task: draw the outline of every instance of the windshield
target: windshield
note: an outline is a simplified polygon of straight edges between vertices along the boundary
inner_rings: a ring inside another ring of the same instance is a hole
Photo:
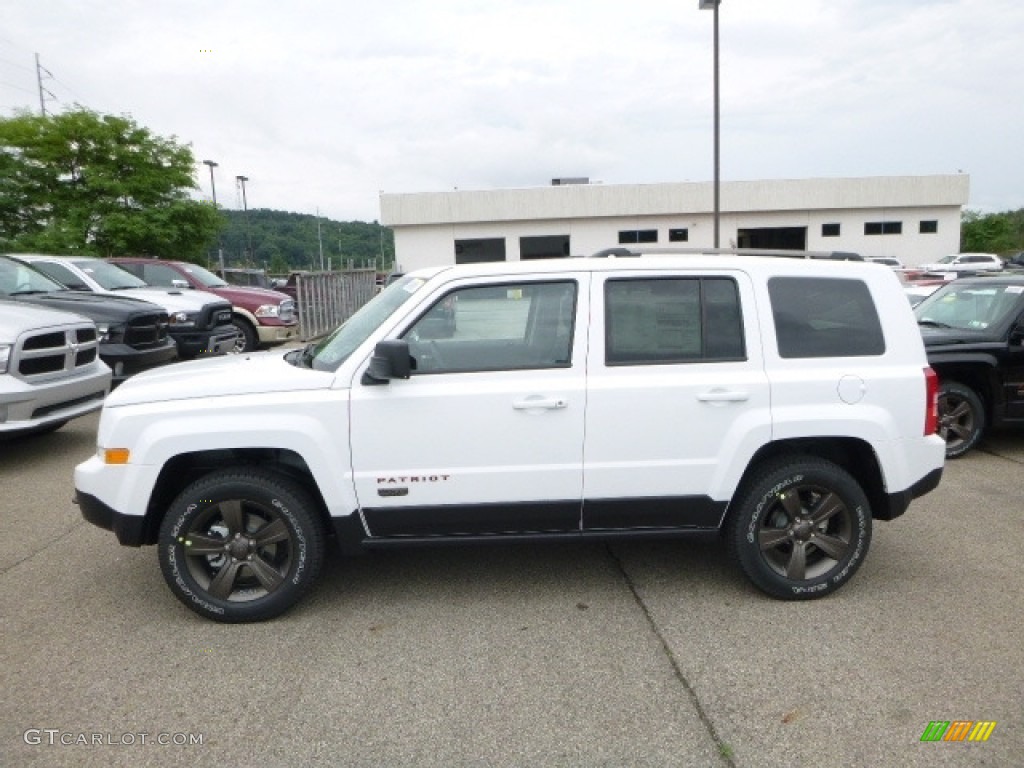
[[[382,323],[415,294],[426,282],[423,278],[404,277],[385,289],[361,308],[331,334],[313,347],[311,351],[311,367],[318,370],[336,370]]]
[[[96,260],[79,260],[73,262],[76,266],[98,283],[105,290],[118,290],[132,288],[146,287],[147,285],[144,281],[112,263]]]
[[[22,263],[11,260],[0,258],[0,294],[11,296],[43,292],[60,291],[66,290],[63,286],[31,267]]]
[[[914,311],[919,323],[968,330],[982,330],[1001,323],[1018,305],[1024,286],[1018,285],[958,285],[954,283],[942,287],[915,307]]]
[[[184,271],[191,275],[205,287],[224,287],[228,285],[226,282],[201,266],[190,264],[183,266]]]

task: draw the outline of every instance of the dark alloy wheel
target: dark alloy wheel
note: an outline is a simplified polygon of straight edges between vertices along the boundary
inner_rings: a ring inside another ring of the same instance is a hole
[[[940,385],[938,397],[939,423],[940,433],[946,441],[946,457],[950,459],[957,458],[965,454],[977,445],[983,435],[986,417],[984,403],[973,389],[956,381],[947,381]]]
[[[816,458],[795,456],[766,465],[739,491],[737,504],[732,514],[729,531],[730,546],[743,571],[758,588],[775,598],[806,599],[824,596],[837,589],[851,578],[865,557],[871,538],[871,511],[866,496],[856,480],[838,465]]]
[[[229,354],[238,354],[255,351],[259,343],[256,331],[248,321],[237,318],[233,318],[232,323],[239,332],[234,346],[229,350]]]
[[[259,621],[277,616],[296,603],[315,581],[324,557],[324,536],[310,496],[292,480],[266,471],[231,469],[216,471],[191,484],[175,499],[164,519],[159,536],[159,559],[165,580],[178,599],[199,614],[221,622]]]

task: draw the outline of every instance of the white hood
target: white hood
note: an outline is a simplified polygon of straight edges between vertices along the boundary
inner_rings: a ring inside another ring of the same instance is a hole
[[[223,304],[224,300],[213,294],[193,290],[187,291],[154,287],[120,289],[111,293],[134,297],[154,303],[164,308],[169,312],[183,311],[188,312],[200,312],[206,305],[216,303]]]
[[[278,392],[308,391],[329,388],[334,380],[334,373],[296,367],[287,362],[281,352],[265,352],[242,355],[231,355],[170,364],[135,375],[119,386],[107,398],[104,405],[108,408],[145,403]]]

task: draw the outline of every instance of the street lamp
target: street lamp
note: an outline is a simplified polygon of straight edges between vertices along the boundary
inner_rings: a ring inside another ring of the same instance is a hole
[[[213,206],[215,211],[217,210],[216,192],[214,176],[214,168],[219,166],[217,162],[210,160],[203,160],[202,162],[209,167],[210,173],[212,197]],[[220,269],[224,270],[224,264],[222,244],[220,231],[218,228],[218,261]]]
[[[247,176],[239,175],[235,177],[241,187],[246,234],[247,250],[247,262],[251,260],[253,256],[251,245],[251,240],[247,208],[246,192],[245,183],[249,180]]]
[[[721,0],[699,0],[699,10],[713,10],[713,62],[714,142],[714,247],[718,248],[720,244],[720,117],[719,94],[719,7]]]

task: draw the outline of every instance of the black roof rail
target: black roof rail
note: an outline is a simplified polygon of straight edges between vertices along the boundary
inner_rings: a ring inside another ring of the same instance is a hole
[[[612,247],[592,253],[590,258],[607,258],[636,257],[648,255],[731,255],[815,259],[861,261],[866,261],[860,254],[854,252],[838,251],[817,251],[743,248],[703,248],[693,247],[632,249],[623,247]]]

